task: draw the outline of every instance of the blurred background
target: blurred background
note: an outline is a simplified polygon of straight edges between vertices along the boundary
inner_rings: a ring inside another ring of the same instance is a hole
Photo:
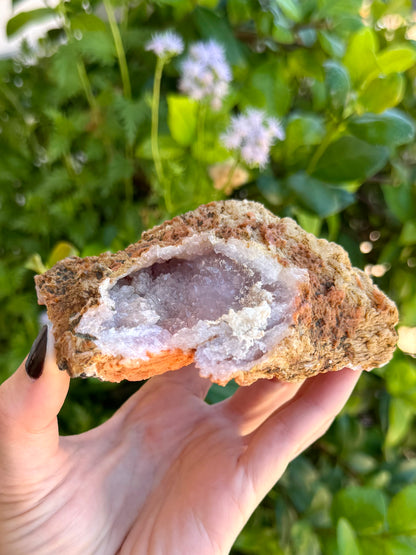
[[[277,215],[294,217],[307,231],[345,246],[354,265],[364,270],[399,305],[399,348],[390,364],[363,376],[351,400],[325,437],[294,462],[248,523],[233,548],[233,554],[375,554],[404,555],[416,553],[416,266],[416,148],[415,143],[416,15],[409,0],[75,0],[3,1],[0,19],[0,301],[0,380],[6,379],[26,355],[46,315],[36,301],[33,277],[68,255],[86,256],[122,249],[139,238],[142,231],[166,219],[211,200],[230,198],[259,200]],[[140,384],[109,384],[91,380],[74,380],[59,420],[63,433],[79,433],[104,421]],[[248,154],[232,136],[234,117],[257,108],[270,135],[261,159]],[[214,64],[197,57],[193,43],[212,40],[223,51]],[[212,387],[208,401],[215,402],[232,393],[236,386]],[[158,33],[174,30],[183,44],[161,43]],[[214,83],[218,98],[207,86]]]

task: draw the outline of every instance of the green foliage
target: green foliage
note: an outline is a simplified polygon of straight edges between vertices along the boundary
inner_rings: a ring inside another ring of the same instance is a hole
[[[6,29],[10,36],[39,19],[55,16],[57,25],[42,38],[35,50],[25,44],[15,58],[0,60],[0,296],[3,317],[0,321],[0,378],[4,380],[24,357],[36,335],[41,311],[36,303],[33,278],[63,257],[79,254],[83,256],[121,249],[137,239],[142,230],[202,203],[229,196],[259,200],[279,215],[295,217],[306,230],[344,245],[355,265],[365,269],[398,304],[402,326],[416,326],[416,150],[414,145],[416,106],[414,98],[416,50],[413,40],[415,29],[410,0],[364,2],[360,0],[169,0],[107,3],[118,17],[103,16],[103,2],[60,1],[56,8],[43,8],[13,16]],[[297,458],[251,519],[233,547],[233,554],[412,554],[416,552],[416,431],[416,361],[399,351],[389,365],[359,379],[358,389],[330,430],[307,454]],[[157,58],[144,47],[153,32],[172,27],[183,36],[187,47],[195,40],[217,39],[223,45],[234,76],[230,92],[218,112],[178,91],[181,58],[167,62],[162,74],[157,143],[161,172],[156,167],[155,144],[151,141],[153,85]],[[232,115],[252,106],[263,108],[269,116],[280,117],[287,136],[272,147],[270,163],[262,170],[250,169],[246,182],[227,191],[211,178],[211,164],[223,163],[232,157],[219,141]],[[64,433],[76,433],[103,422],[137,386],[133,384],[111,385],[88,380],[74,383],[59,420]],[[208,400],[214,404],[236,391],[236,384],[212,387]],[[361,242],[370,243],[370,252],[360,252]]]
[[[361,555],[361,551],[357,540],[357,536],[355,532],[353,527],[348,520],[342,517],[338,520],[337,527],[337,548],[340,555]]]
[[[181,146],[190,146],[194,141],[196,136],[197,122],[197,117],[198,105],[196,101],[192,99],[176,95],[170,95],[167,97],[168,109],[168,122],[170,131],[173,139]]]
[[[314,212],[321,217],[326,217],[337,213],[354,202],[354,195],[340,187],[336,187],[312,177],[305,172],[299,172],[289,176],[288,181],[288,186],[297,196],[298,202],[301,206]]]
[[[389,152],[387,148],[380,146],[370,144],[353,136],[345,135],[330,144],[329,145],[319,160],[313,172],[317,177],[334,183],[357,180],[362,181],[374,175],[384,167],[389,157]]]
[[[27,25],[41,21],[46,18],[56,15],[56,12],[52,8],[47,7],[43,8],[39,8],[28,12],[21,12],[13,17],[8,21],[6,31],[8,37],[11,37],[21,30]]]
[[[416,537],[416,485],[410,485],[405,488],[396,495],[392,500],[389,507],[387,516],[389,531],[396,534],[410,534]]]
[[[347,101],[351,86],[350,77],[346,68],[341,64],[334,60],[328,60],[325,64],[325,79],[330,101],[334,108],[341,108],[343,109]]]
[[[368,113],[361,116],[351,118],[348,123],[349,128],[355,136],[369,143],[373,144],[384,145],[393,147],[409,143],[414,139],[414,123],[405,114],[401,113],[397,110],[389,110],[380,115],[376,115]]]
[[[383,527],[386,516],[386,502],[384,496],[380,490],[362,487],[353,487],[342,490],[335,495],[333,506],[333,513],[336,520],[342,517],[346,518],[358,533],[378,533]]]
[[[381,113],[390,108],[397,106],[403,99],[405,91],[405,80],[402,74],[396,73],[392,73],[386,76],[382,75],[370,81],[367,85],[363,87],[359,95],[359,103],[362,105],[360,111],[366,111],[377,113]]]

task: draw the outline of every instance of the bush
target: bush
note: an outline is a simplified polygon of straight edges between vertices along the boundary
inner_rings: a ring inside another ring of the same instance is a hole
[[[62,0],[56,8],[44,8],[13,17],[8,24],[9,36],[38,18],[56,17],[56,25],[33,49],[26,44],[15,58],[0,60],[0,227],[1,231],[0,294],[3,310],[0,332],[2,380],[6,378],[25,355],[37,333],[41,312],[37,306],[32,276],[71,254],[90,255],[123,248],[136,240],[142,230],[204,202],[227,197],[257,199],[277,214],[294,217],[306,230],[341,244],[347,249],[354,264],[363,268],[399,304],[402,348],[415,352],[416,300],[416,203],[414,138],[416,35],[410,1],[354,0],[166,0],[134,2]],[[416,410],[416,363],[411,357],[398,350],[390,365],[362,377],[353,397],[325,437],[296,460],[253,516],[234,546],[234,554],[410,554],[416,551],[416,435],[412,427]],[[178,83],[191,44],[213,39],[223,46],[234,77],[225,97],[197,100],[180,91]],[[63,432],[77,433],[104,421],[137,386],[133,384],[117,385],[74,381],[60,417]],[[223,135],[234,115],[253,108],[262,109],[277,127],[269,161],[258,162],[226,149]],[[184,38],[185,54],[162,59],[145,48],[153,33],[172,28]],[[212,403],[231,392],[215,386],[209,394]],[[161,96],[157,103],[158,80],[161,76]]]

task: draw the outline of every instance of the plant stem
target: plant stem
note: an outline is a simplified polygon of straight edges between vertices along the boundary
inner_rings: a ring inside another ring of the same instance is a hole
[[[197,163],[197,174],[201,177],[193,180],[192,189],[192,196],[200,199],[199,203],[203,202],[204,191],[200,184],[204,183],[204,174],[206,170],[206,166],[203,162],[204,158],[205,134],[206,119],[207,113],[207,102],[203,100],[198,103],[197,113],[196,134],[196,143],[194,151],[196,163]]]
[[[203,158],[204,149],[205,137],[205,127],[207,111],[207,103],[203,101],[199,104],[198,114],[197,129],[197,156],[200,162]]]
[[[322,142],[316,150],[310,161],[306,171],[310,174],[314,171],[318,162],[327,148],[331,142],[334,136],[338,132],[339,126],[334,124],[328,131]]]
[[[225,194],[229,195],[232,191],[232,187],[230,191],[231,182],[238,165],[240,161],[240,156],[237,156],[237,157],[234,162],[230,169],[228,176],[227,181],[223,189],[225,193]]]
[[[165,60],[158,57],[155,72],[153,88],[152,109],[151,142],[152,157],[154,161],[157,178],[160,184],[162,185],[164,198],[166,208],[169,213],[172,213],[172,206],[170,184],[164,177],[162,164],[160,156],[158,140],[159,113],[161,81]]]
[[[76,182],[77,180],[77,176],[73,168],[71,159],[69,154],[64,154],[63,157],[64,164],[69,177],[74,181]]]
[[[130,79],[126,57],[119,28],[117,24],[113,7],[110,0],[104,0],[104,6],[106,11],[116,50],[120,72],[123,88],[123,94],[127,100],[131,100],[132,96]],[[125,181],[125,196],[128,203],[133,200],[133,183],[131,178],[127,178]],[[125,153],[128,160],[133,160],[133,149],[131,145],[126,145]],[[124,29],[127,25],[128,8],[124,8],[122,22]]]
[[[85,65],[82,59],[78,58],[77,61],[77,69],[80,80],[82,85],[89,105],[91,109],[95,112],[97,108],[96,100],[93,94],[91,84],[88,77]]]
[[[121,28],[124,32],[128,27],[128,23],[129,7],[127,3],[122,9],[122,15],[120,25]]]
[[[78,55],[76,64],[78,73],[86,98],[89,105],[93,112],[97,112],[97,105],[88,76],[85,64],[80,55]],[[62,2],[58,6],[60,15],[63,17],[64,24],[64,28],[68,39],[73,41],[74,39],[69,19],[68,18],[65,4]]]
[[[110,0],[104,0],[104,5],[107,15],[116,49],[122,82],[124,95],[127,99],[131,99],[131,87],[127,63],[124,49],[119,29],[117,23],[112,5]]]
[[[125,197],[128,204],[130,204],[133,200],[134,192],[133,183],[133,179],[134,178],[130,177],[124,180],[125,188]],[[132,161],[133,163],[134,155],[133,146],[129,144],[126,144],[126,157],[127,159]]]

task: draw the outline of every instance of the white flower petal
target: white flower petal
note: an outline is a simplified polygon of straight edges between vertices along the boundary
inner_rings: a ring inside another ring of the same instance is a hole
[[[145,46],[146,51],[152,51],[159,57],[170,57],[178,55],[182,53],[184,48],[183,40],[180,35],[174,32],[169,30],[164,32],[159,33],[155,33],[150,41],[149,40]]]
[[[181,69],[182,76],[180,87],[182,91],[192,98],[197,100],[208,99],[214,109],[219,109],[222,103],[222,99],[228,92],[228,84],[232,77],[231,69],[226,60],[224,48],[214,40],[206,42],[199,42],[192,44],[189,50],[189,55],[182,64]]]
[[[270,149],[276,138],[284,139],[284,131],[279,121],[274,118],[268,118],[264,111],[256,108],[248,108],[245,113],[232,117],[230,124],[226,132],[222,135],[221,140],[225,147],[230,150],[234,150],[238,152],[242,159],[248,166],[264,168],[267,164],[269,160]]]

